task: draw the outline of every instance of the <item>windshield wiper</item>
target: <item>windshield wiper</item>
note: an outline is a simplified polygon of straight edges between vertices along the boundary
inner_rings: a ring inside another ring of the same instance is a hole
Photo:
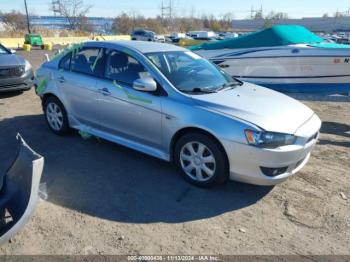
[[[235,80],[235,82],[231,82],[223,84],[220,88],[216,90],[217,92],[221,91],[228,90],[232,89],[237,86],[242,86],[243,84],[243,82]]]
[[[180,89],[180,91],[188,93],[209,93],[207,94],[211,93],[215,93],[218,91],[215,90],[209,89],[195,88],[191,89],[193,90],[188,90]]]

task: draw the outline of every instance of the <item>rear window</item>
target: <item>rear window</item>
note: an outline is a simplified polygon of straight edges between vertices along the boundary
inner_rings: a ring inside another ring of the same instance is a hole
[[[65,70],[70,70],[71,57],[71,53],[68,54],[62,58],[59,64],[59,68]]]

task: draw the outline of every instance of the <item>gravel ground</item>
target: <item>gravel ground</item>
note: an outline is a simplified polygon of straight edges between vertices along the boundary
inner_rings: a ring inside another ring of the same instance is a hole
[[[114,144],[98,139],[83,140],[76,133],[66,137],[59,137],[50,132],[44,120],[39,99],[32,90],[24,93],[0,94],[0,172],[4,172],[16,154],[15,134],[19,131],[33,148],[45,157],[45,166],[42,182],[46,184],[48,198],[39,202],[34,215],[24,229],[8,243],[0,247],[0,254],[228,254],[350,254],[350,247],[350,106],[350,102],[303,101],[319,115],[323,122],[320,139],[307,166],[297,175],[277,187],[261,187],[232,182],[212,190],[205,190],[192,187],[182,180],[170,164]],[[30,53],[18,53],[27,57],[36,68],[43,60],[43,51],[35,50]]]

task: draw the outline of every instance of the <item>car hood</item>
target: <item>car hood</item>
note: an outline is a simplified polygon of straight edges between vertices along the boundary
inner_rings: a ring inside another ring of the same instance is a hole
[[[272,90],[252,84],[246,83],[243,85],[227,91],[221,91],[217,93],[212,93],[210,94],[191,96],[195,103],[206,108],[247,121],[267,131],[294,134],[298,128],[310,119],[314,113],[311,109],[299,102],[287,96]]]
[[[22,58],[16,55],[12,54],[1,54],[0,57],[0,67],[11,67],[20,65],[24,65],[25,64],[25,60]]]

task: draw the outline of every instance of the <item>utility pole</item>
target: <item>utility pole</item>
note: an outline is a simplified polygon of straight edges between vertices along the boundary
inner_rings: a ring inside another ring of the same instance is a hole
[[[56,18],[58,16],[60,8],[60,0],[52,0],[51,7],[52,12],[53,10],[53,14]]]
[[[172,25],[172,20],[175,15],[174,16],[175,11],[174,9],[173,2],[174,1],[170,0],[169,1],[167,5],[164,4],[164,0],[162,0],[160,10],[161,8],[161,17],[163,25],[168,24]]]
[[[161,23],[164,24],[164,12],[165,8],[164,5],[164,1],[162,0],[161,7]]]
[[[27,4],[26,0],[24,0],[25,8],[26,12],[27,22],[28,33],[30,34],[31,33],[30,26],[29,16],[28,13]]]
[[[173,11],[173,7],[172,0],[169,0],[169,17],[171,21],[172,19]]]

